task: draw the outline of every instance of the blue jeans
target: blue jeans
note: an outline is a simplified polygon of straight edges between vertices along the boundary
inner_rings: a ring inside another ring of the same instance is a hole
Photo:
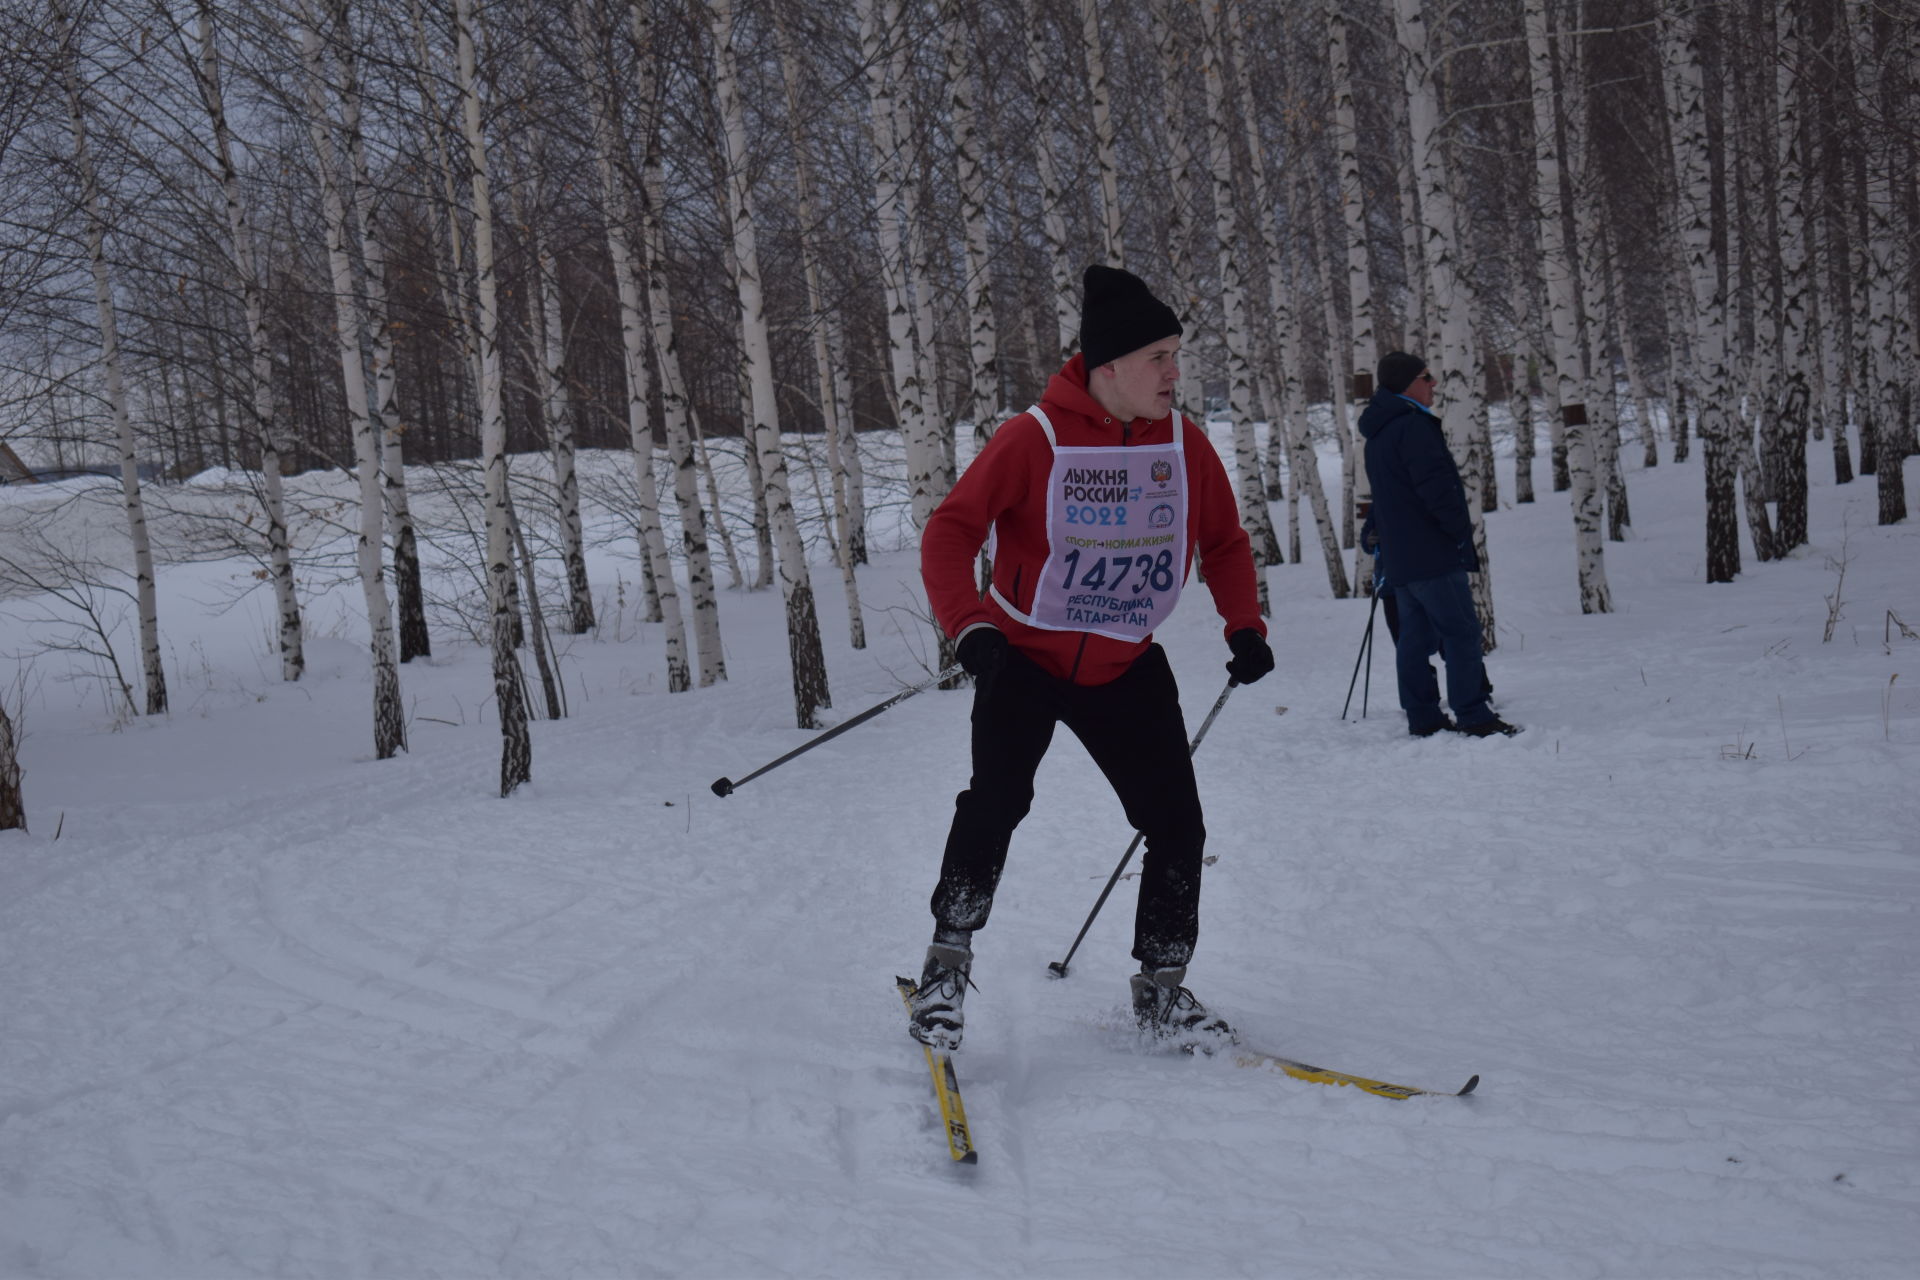
[[[1447,698],[1457,724],[1464,727],[1484,723],[1495,718],[1486,698],[1480,629],[1465,570],[1394,587],[1400,623],[1396,652],[1396,669],[1400,702],[1412,732],[1423,733],[1441,726],[1445,718],[1440,706],[1438,683],[1427,658],[1439,651],[1446,669]]]

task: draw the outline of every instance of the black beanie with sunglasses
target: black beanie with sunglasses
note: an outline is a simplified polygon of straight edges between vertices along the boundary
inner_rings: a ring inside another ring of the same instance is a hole
[[[1377,369],[1377,382],[1382,389],[1397,394],[1402,394],[1428,366],[1426,361],[1418,356],[1394,350],[1380,359]]]
[[[1093,263],[1085,270],[1080,340],[1087,372],[1162,339],[1183,335],[1184,328],[1173,310],[1155,297],[1142,279],[1125,270]]]

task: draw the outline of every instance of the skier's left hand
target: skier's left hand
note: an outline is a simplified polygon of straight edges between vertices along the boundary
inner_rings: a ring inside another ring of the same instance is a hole
[[[1274,669],[1275,661],[1271,650],[1264,638],[1252,628],[1242,628],[1231,635],[1227,641],[1233,657],[1226,665],[1226,669],[1232,679],[1238,684],[1252,684]]]

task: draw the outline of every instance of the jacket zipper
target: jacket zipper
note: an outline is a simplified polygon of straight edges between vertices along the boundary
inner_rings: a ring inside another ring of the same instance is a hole
[[[1090,634],[1082,631],[1081,637],[1073,665],[1067,678],[1070,683],[1076,681],[1078,671]]]

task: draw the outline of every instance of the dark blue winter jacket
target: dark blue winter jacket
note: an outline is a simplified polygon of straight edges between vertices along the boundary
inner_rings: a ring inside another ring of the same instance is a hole
[[[1362,413],[1357,427],[1365,441],[1365,463],[1372,490],[1371,517],[1381,545],[1380,568],[1389,587],[1435,578],[1454,571],[1479,569],[1465,489],[1438,417],[1415,402],[1393,392],[1379,390]]]

